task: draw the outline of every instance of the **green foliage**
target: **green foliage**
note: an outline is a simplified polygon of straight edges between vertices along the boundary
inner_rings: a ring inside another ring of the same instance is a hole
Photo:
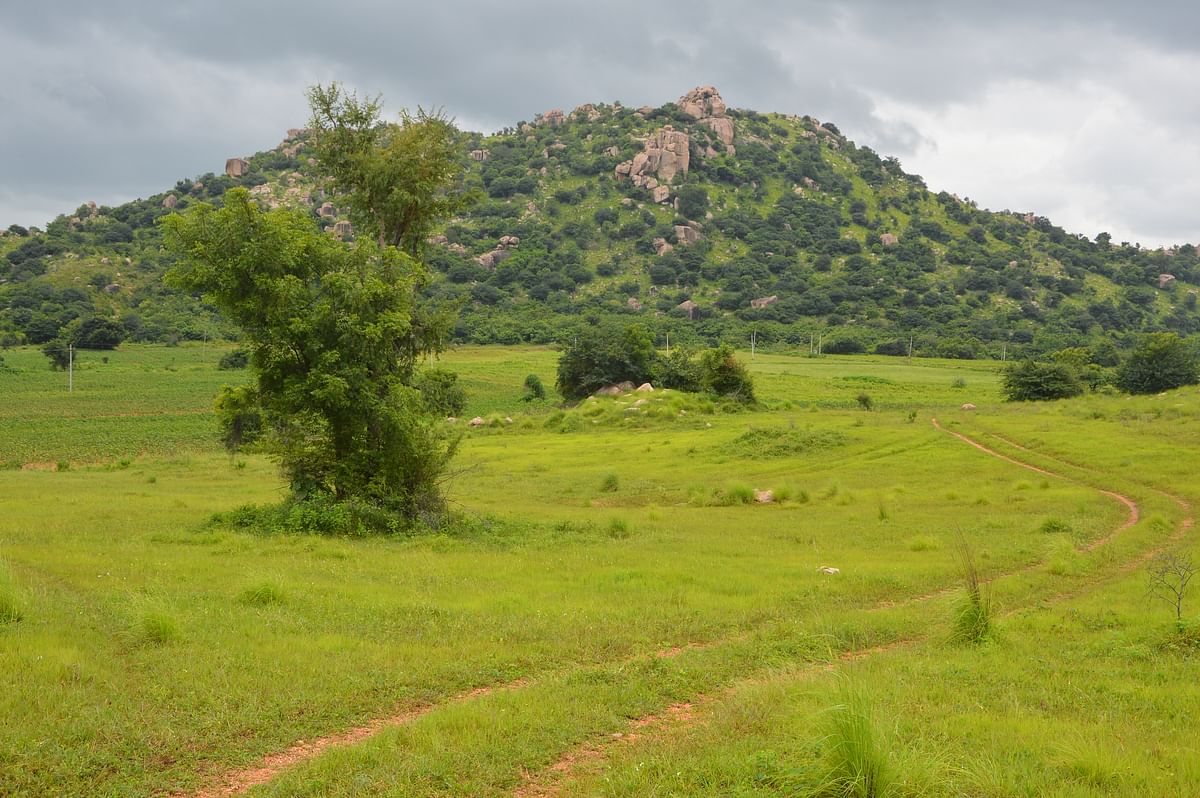
[[[956,601],[953,612],[951,638],[953,642],[964,644],[977,644],[987,639],[992,634],[993,612],[991,602],[990,590],[981,576],[972,551],[961,531],[956,538],[956,554],[958,558],[963,584],[963,591]]]
[[[72,332],[73,344],[80,349],[88,349],[109,350],[114,349],[125,339],[126,331],[120,323],[112,319],[99,316],[93,316],[79,322]]]
[[[462,154],[458,133],[451,120],[437,113],[401,111],[401,124],[382,124],[379,115],[382,105],[379,98],[361,99],[334,83],[326,87],[317,84],[307,91],[311,110],[312,145],[323,170],[331,179],[341,201],[348,205],[354,225],[381,245],[392,245],[412,257],[418,257],[434,225],[464,208],[472,197],[458,187]]]
[[[523,384],[525,391],[522,400],[526,402],[545,399],[545,388],[540,378],[537,374],[531,373],[526,376]]]
[[[265,432],[262,408],[260,404],[258,389],[252,385],[232,386],[225,385],[221,388],[214,403],[214,409],[220,429],[222,441],[227,451],[232,454],[260,440]]]
[[[709,208],[709,197],[707,191],[701,186],[694,184],[690,184],[681,188],[677,193],[679,213],[685,218],[693,220],[703,220]]]
[[[1195,351],[1190,345],[1174,333],[1153,333],[1142,338],[1120,367],[1115,381],[1122,390],[1136,394],[1155,393],[1187,385],[1196,384],[1200,379],[1200,368]]]
[[[271,446],[297,497],[328,494],[342,500],[353,497],[409,517],[441,508],[438,480],[454,450],[440,422],[427,416],[419,391],[412,384],[419,361],[442,346],[448,319],[418,307],[415,293],[427,280],[420,263],[394,249],[363,240],[351,248],[321,233],[306,216],[284,209],[263,212],[243,189],[230,191],[221,210],[202,202],[166,220],[167,244],[182,259],[169,276],[173,284],[191,292],[202,292],[243,329],[257,372],[258,397]]]
[[[1039,401],[1069,398],[1083,393],[1083,386],[1075,369],[1067,363],[1043,362],[1027,360],[1011,364],[1004,370],[1003,387],[1005,398],[1009,401]]]
[[[662,388],[691,392],[702,391],[702,375],[700,365],[697,361],[694,350],[681,346],[676,346],[673,350],[657,358],[654,369],[654,383]]]
[[[425,406],[430,413],[443,416],[458,416],[466,408],[467,396],[465,389],[458,382],[458,374],[444,369],[426,369],[417,376],[415,386],[422,396]]]
[[[68,343],[60,338],[57,338],[44,344],[41,348],[44,355],[49,359],[51,369],[60,371],[65,370],[70,366],[72,358]]]
[[[263,607],[283,604],[286,598],[285,591],[276,582],[266,581],[251,586],[242,591],[238,598],[240,602],[247,605]]]
[[[218,364],[219,370],[237,370],[247,368],[249,360],[249,352],[243,348],[238,348],[228,352],[221,357]]]
[[[869,411],[873,409],[873,401],[870,395],[864,392],[858,394],[856,397],[856,401],[860,408],[864,410]]]
[[[581,399],[606,386],[627,381],[638,385],[652,379],[655,354],[651,334],[640,324],[623,325],[611,322],[585,328],[566,346],[559,360],[557,372],[557,386],[560,393],[569,400]]]
[[[750,404],[755,403],[753,380],[744,364],[736,358],[733,348],[727,343],[702,353],[700,358],[701,384],[705,391],[740,402]]]
[[[611,472],[604,476],[601,482],[600,491],[605,492],[616,492],[619,488],[619,479],[617,473]]]

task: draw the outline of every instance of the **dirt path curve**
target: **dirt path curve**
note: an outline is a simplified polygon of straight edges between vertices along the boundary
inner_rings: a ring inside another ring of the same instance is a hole
[[[499,690],[519,689],[529,683],[526,678],[509,683],[471,690],[438,703],[422,706],[377,719],[337,734],[297,742],[285,750],[264,756],[256,766],[226,772],[217,777],[212,785],[195,791],[176,791],[171,795],[192,798],[225,798],[243,793],[255,786],[267,783],[292,766],[317,757],[329,749],[358,743],[387,729],[411,723],[446,704],[470,701]],[[520,798],[535,798],[555,795],[559,783],[581,764],[598,759],[614,744],[630,743],[652,731],[693,721],[696,707],[716,697],[698,697],[689,702],[676,704],[658,713],[631,721],[627,731],[598,743],[589,743],[568,752],[556,763],[539,773],[528,774],[514,794]],[[955,431],[944,429],[934,417],[933,426],[990,455],[1035,472],[1077,484],[1085,484],[1066,476],[1010,457]],[[804,670],[803,676],[832,670],[837,664],[864,658],[918,641],[906,639],[884,645],[844,652],[831,662],[818,664]],[[1110,540],[1114,535],[1136,523],[1140,516],[1140,509],[1132,499],[1118,493],[1085,485],[1123,503],[1130,510],[1127,519],[1104,537],[1090,542],[1083,550],[1090,550]],[[676,646],[651,655],[660,658],[672,658],[690,650],[704,649],[748,635],[742,634],[726,639]],[[919,603],[950,595],[956,588],[951,587],[898,602],[882,602],[876,609]],[[1191,507],[1184,499],[1172,496],[1181,506]],[[1191,527],[1190,515],[1183,524],[1183,529]]]
[[[719,696],[748,683],[744,680],[716,695],[699,696],[686,703],[674,704],[663,711],[629,721],[628,731],[615,733],[604,739],[588,742],[565,753],[557,762],[538,772],[525,774],[522,782],[513,793],[513,798],[555,798],[561,793],[561,785],[585,765],[597,762],[616,746],[630,744],[652,733],[661,733],[670,728],[682,727],[697,721],[697,710],[702,706],[714,702]],[[1126,519],[1103,537],[1090,542],[1080,550],[1090,551],[1112,539],[1116,534],[1135,525],[1140,518],[1140,507],[1133,499],[1117,492],[1091,486],[1062,474],[1010,457],[963,434],[944,428],[935,417],[931,419],[934,427],[989,455],[1026,469],[1098,491],[1123,505],[1128,511]],[[841,653],[831,662],[815,664],[792,674],[792,678],[808,678],[817,674],[834,670],[839,664],[860,660],[918,642],[925,637],[918,637]],[[930,601],[952,594],[958,587],[950,587],[896,602],[883,602],[872,609],[885,609]],[[1190,515],[1180,525],[1180,534],[1193,524]],[[1185,500],[1165,493],[1187,510],[1191,506]],[[998,576],[1007,576],[1036,568],[1037,564]],[[1133,562],[1134,567],[1146,558],[1144,554]]]

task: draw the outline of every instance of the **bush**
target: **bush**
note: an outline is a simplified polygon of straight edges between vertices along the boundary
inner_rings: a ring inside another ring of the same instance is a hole
[[[1175,333],[1155,333],[1144,337],[1121,365],[1117,375],[1117,386],[1123,390],[1135,394],[1155,393],[1187,385],[1196,384],[1200,376],[1200,370],[1194,350]]]
[[[1034,401],[1053,400],[1078,396],[1083,392],[1083,385],[1076,371],[1070,365],[1063,363],[1052,363],[1027,360],[1008,366],[1003,373],[1003,391],[1008,401]]]
[[[414,386],[421,393],[424,405],[430,413],[446,416],[457,416],[465,409],[467,400],[465,389],[457,383],[458,377],[457,373],[441,369],[429,369],[419,375]]]
[[[248,352],[244,349],[238,348],[227,353],[220,358],[218,365],[218,370],[235,370],[247,368],[248,363]]]
[[[702,388],[701,369],[695,358],[693,350],[683,347],[677,347],[672,351],[658,358],[655,364],[655,383],[662,388],[691,392],[699,392]]]
[[[523,401],[541,400],[545,398],[545,389],[539,375],[530,373],[524,380],[525,395],[523,397]]]
[[[109,350],[114,349],[124,340],[126,333],[125,329],[118,321],[98,316],[94,316],[80,322],[73,332],[73,342],[76,348]]]
[[[627,381],[639,384],[650,380],[653,376],[654,350],[650,333],[640,324],[621,325],[611,322],[583,329],[572,341],[560,357],[557,370],[557,388],[566,399],[581,399],[608,385]]]
[[[753,403],[755,399],[752,379],[744,364],[735,357],[733,348],[727,343],[716,348],[705,351],[700,357],[700,366],[701,386],[708,392],[746,403]]]
[[[615,473],[607,473],[601,481],[600,492],[616,492],[619,488],[619,476]]]

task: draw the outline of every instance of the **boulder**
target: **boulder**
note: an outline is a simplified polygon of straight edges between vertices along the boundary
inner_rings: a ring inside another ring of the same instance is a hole
[[[426,240],[426,242],[431,245],[444,245],[448,243],[448,239],[445,235],[440,234],[429,236]]]
[[[470,427],[480,427],[485,425],[486,421],[482,417],[476,416],[468,422]]]
[[[774,495],[772,490],[754,490],[754,498],[756,503],[765,504],[774,503]]]
[[[701,119],[707,117],[723,117],[726,111],[726,105],[715,87],[711,85],[696,87],[681,97],[678,102],[679,109],[684,113],[696,119]]]
[[[577,106],[571,113],[572,116],[576,116],[584,119],[588,121],[596,121],[601,115],[599,110],[592,104],[588,103],[583,105]]]
[[[655,203],[666,203],[670,197],[670,192],[668,188],[660,185],[652,191],[652,198]]]
[[[749,302],[753,309],[760,309],[768,307],[778,301],[778,295],[771,295],[771,296],[753,299]]]
[[[1163,273],[1158,276],[1158,287],[1161,289],[1165,287],[1176,280],[1176,278],[1173,274]]]
[[[678,174],[687,175],[690,163],[689,137],[685,132],[675,130],[672,126],[666,125],[645,141],[643,152],[639,153],[631,160],[617,165],[615,171],[618,176],[654,175],[662,183],[669,183]]]
[[[353,228],[351,222],[344,220],[342,220],[335,223],[332,229],[336,236],[343,237],[353,234]]]
[[[612,397],[619,396],[622,392],[619,386],[615,385],[610,385],[599,389],[595,392],[594,396],[605,396]]]
[[[709,127],[726,148],[727,152],[731,149],[734,139],[734,125],[732,120],[727,117],[713,117],[700,120],[699,124]]]
[[[104,286],[103,291],[108,294],[112,294],[118,292],[121,287],[119,284],[113,283]]]
[[[604,151],[608,156],[613,157],[620,157],[620,148],[613,144]]]
[[[700,306],[694,301],[689,299],[682,302],[677,305],[677,308],[687,312],[689,320],[693,320]]]
[[[822,566],[817,569],[819,573],[829,575],[834,575],[840,573],[840,569],[835,567],[827,566]]]
[[[172,209],[176,207],[178,203],[178,198],[173,194],[169,194],[162,200],[162,206],[168,209]]]
[[[624,381],[616,385],[621,391],[623,393],[627,393],[632,391],[635,389],[635,385],[630,381]]]
[[[895,247],[899,242],[898,236],[893,233],[888,232],[880,235],[880,242],[883,247]]]
[[[644,383],[636,388],[636,392],[641,393],[647,393],[655,391],[653,387],[649,382]]]
[[[703,239],[703,235],[695,228],[690,225],[675,225],[674,230],[675,238],[677,243],[684,246],[688,246],[699,242]]]
[[[512,254],[508,249],[497,249],[481,255],[476,259],[480,266],[488,269],[492,269]]]
[[[976,405],[968,402],[961,405],[959,410],[968,411],[972,411],[976,410]]]
[[[642,310],[643,305],[637,298],[632,296],[627,298],[627,306],[633,310],[638,311]]]
[[[236,178],[245,175],[249,170],[249,162],[241,158],[231,158],[226,160],[225,169],[225,173],[230,177]]]
[[[536,116],[534,122],[535,125],[547,125],[554,127],[561,125],[565,122],[565,113],[560,109],[552,109]]]
[[[489,150],[485,149],[475,149],[470,151],[469,155],[472,160],[478,162],[482,162],[487,161],[490,156]]]
[[[674,247],[663,238],[659,237],[655,237],[652,241],[654,247],[657,255],[662,256],[669,252],[673,251]]]
[[[503,249],[514,249],[518,247],[520,243],[520,237],[513,235],[504,235],[499,240],[499,247]]]

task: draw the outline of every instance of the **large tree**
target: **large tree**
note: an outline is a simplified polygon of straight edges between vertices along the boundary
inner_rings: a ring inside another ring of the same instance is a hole
[[[165,220],[167,247],[182,258],[168,277],[177,287],[204,294],[242,328],[257,377],[257,399],[268,441],[298,498],[322,496],[365,504],[411,519],[442,509],[439,483],[455,447],[440,416],[434,416],[416,384],[418,365],[442,347],[450,328],[451,314],[421,304],[418,292],[429,282],[422,256],[428,230],[466,200],[459,186],[463,156],[453,124],[437,114],[402,115],[399,125],[380,122],[378,100],[360,100],[335,85],[310,89],[314,143],[321,165],[361,234],[349,245],[320,232],[310,215],[289,209],[263,210],[243,188],[229,191],[221,208],[202,203]]]
[[[1174,333],[1152,333],[1141,339],[1138,344],[1121,365],[1118,372],[1117,383],[1121,389],[1131,393],[1155,393],[1196,383],[1200,377],[1200,363],[1191,345]]]

